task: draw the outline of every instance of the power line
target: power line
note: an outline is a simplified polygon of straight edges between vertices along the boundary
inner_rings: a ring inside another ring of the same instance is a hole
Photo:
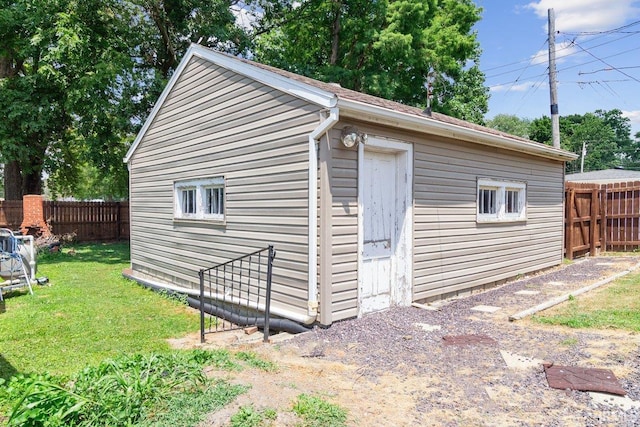
[[[604,69],[600,69],[592,71],[586,72],[581,72],[583,71],[578,72],[578,75],[594,74],[599,72],[608,71],[614,71],[614,69],[612,68],[602,68]],[[631,69],[640,68],[640,66],[628,66],[624,67],[619,67],[617,68],[618,70],[623,69]]]
[[[557,71],[564,71],[575,68],[592,63],[601,61],[600,59],[596,58],[596,59],[564,68]],[[625,54],[636,50],[640,50],[640,46],[634,48],[628,49],[624,51],[613,54],[603,57],[603,59],[607,59]]]
[[[597,62],[602,62],[602,60],[597,57],[596,59],[558,69],[557,71],[561,72],[580,67]],[[604,57],[601,59],[607,59],[626,54],[633,51],[640,50],[640,46],[636,47],[619,52]],[[546,75],[546,72],[526,77],[522,80],[536,79],[541,76]],[[501,83],[488,86],[491,88],[494,87],[505,86],[512,83],[511,81]]]
[[[528,59],[525,59],[507,64],[484,69],[485,73],[490,71],[508,67],[514,65],[527,63],[527,66],[514,69],[514,70],[505,71],[500,73],[486,76],[487,79],[498,77],[502,75],[514,73],[529,67],[530,63],[535,57],[534,55]],[[592,49],[616,42],[640,33],[640,31],[631,33],[625,35],[590,47],[588,48]],[[559,48],[556,52],[561,52],[568,49],[571,49],[571,45],[575,42],[576,38],[568,40],[568,44]],[[599,39],[604,36],[611,33],[612,29],[608,32],[602,32],[600,36],[591,38],[584,43],[589,43]],[[566,54],[557,56],[559,60],[576,54],[581,52],[571,52]],[[579,36],[579,33],[563,33],[559,32],[560,34],[567,35],[572,35]],[[543,42],[542,47],[535,52],[540,52],[543,46],[547,43],[548,39]]]
[[[564,33],[564,34],[575,35],[577,36],[582,35],[602,35],[614,33],[619,33],[624,29],[632,27],[636,25],[640,24],[640,20],[612,29],[603,31],[581,32],[577,32],[573,33],[569,32]]]
[[[609,81],[604,80],[597,83],[604,87],[609,89],[610,92],[615,96],[616,96],[622,100],[624,99],[615,91],[611,85],[609,85]]]
[[[582,84],[603,83],[611,83],[626,82],[633,81],[630,79],[617,79],[613,80],[603,80],[583,81],[571,81],[561,80],[561,83],[565,84],[569,83]]]
[[[547,79],[547,75],[545,75],[535,83],[531,85],[529,89],[525,92],[521,98],[521,100],[520,104],[516,110],[516,114],[517,114],[525,103],[526,98],[527,98],[531,95],[532,95],[545,83]]]
[[[490,68],[484,70],[485,72],[490,71],[497,69],[519,64],[524,63],[528,63],[533,59],[531,58],[527,59],[525,59],[511,63],[494,67]],[[539,52],[544,47],[547,42],[548,39],[545,39],[545,40],[542,44],[538,50]]]
[[[611,40],[592,46],[589,47],[589,49],[593,49],[607,45],[624,39],[630,37],[635,34],[630,34],[632,35],[627,35]],[[569,44],[562,49],[566,49],[571,48],[571,46],[576,42],[577,38],[577,37],[568,42]],[[570,53],[562,56],[562,59],[563,58],[580,53],[581,52],[572,52]],[[585,43],[591,42],[592,41],[596,39],[595,37],[594,39],[586,40]]]
[[[593,57],[597,60],[603,63],[609,67],[612,68],[622,74],[636,81],[636,82],[640,83],[640,80],[613,66],[602,59],[599,58],[592,53],[585,49],[577,43],[573,44],[578,47],[586,53]]]
[[[514,82],[512,82],[511,86],[507,89],[505,93],[508,93],[519,80],[522,76],[526,70],[528,70],[532,63],[535,57],[531,57],[526,67],[524,67]]]
[[[486,80],[504,75],[514,73],[523,69],[525,69],[528,67],[523,67],[513,70],[511,70],[492,75],[486,76]],[[616,42],[629,37],[629,35],[621,37],[612,40],[589,47],[590,49],[594,49],[598,47],[604,46],[608,44]],[[571,49],[572,45],[575,41],[575,39],[566,42],[567,44],[556,51],[557,52],[561,52],[568,49]],[[579,51],[574,51],[569,53],[558,56],[558,60],[564,59],[570,56],[580,53]],[[525,60],[517,62],[522,63],[528,61],[530,62],[533,59]],[[538,52],[542,51],[538,48]],[[594,39],[588,40],[593,41]],[[501,68],[499,67],[493,67],[496,68]]]

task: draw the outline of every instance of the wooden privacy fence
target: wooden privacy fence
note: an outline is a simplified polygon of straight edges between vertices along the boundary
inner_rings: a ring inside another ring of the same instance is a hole
[[[640,248],[640,181],[622,183],[596,184],[565,183],[565,256],[570,259],[587,254],[596,255],[598,250],[613,251],[631,251]]]
[[[74,232],[78,241],[87,242],[121,240],[129,238],[129,202],[75,202],[43,201],[44,218],[55,235],[61,235]],[[23,216],[23,201],[0,201],[0,226],[16,230],[20,228]]]
[[[11,200],[12,201],[0,201],[0,228],[8,228],[12,230],[16,230],[19,229],[22,222],[23,216],[23,202]]]

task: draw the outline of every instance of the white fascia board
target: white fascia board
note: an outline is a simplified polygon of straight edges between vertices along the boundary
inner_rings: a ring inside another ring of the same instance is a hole
[[[337,97],[334,93],[328,92],[310,85],[287,78],[278,74],[241,61],[228,55],[220,53],[196,44],[192,44],[187,51],[156,103],[154,107],[124,158],[124,162],[128,163],[133,154],[177,81],[192,57],[195,56],[281,91],[326,108],[334,108],[337,102]]]
[[[417,116],[347,99],[339,99],[338,101],[341,117],[349,117],[374,123],[446,137],[519,152],[555,160],[564,161],[574,160],[579,156],[567,151],[533,142],[514,140],[509,138],[451,124]]]
[[[194,55],[209,61],[229,70],[245,76],[281,91],[306,100],[310,102],[326,108],[334,108],[337,102],[337,98],[335,94],[301,82],[294,80],[248,63],[239,60],[226,54],[222,54],[199,45],[191,45],[194,50]]]

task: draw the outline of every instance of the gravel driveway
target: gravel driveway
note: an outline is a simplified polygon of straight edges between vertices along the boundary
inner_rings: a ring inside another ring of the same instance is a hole
[[[587,331],[556,327],[543,327],[526,320],[510,322],[508,316],[549,299],[593,283],[638,264],[640,257],[597,257],[581,261],[516,281],[489,291],[445,302],[435,311],[412,307],[398,308],[352,320],[337,322],[327,329],[317,328],[280,344],[270,352],[275,360],[294,353],[312,363],[339,363],[354,367],[353,371],[341,373],[345,381],[359,384],[357,396],[369,393],[370,404],[365,408],[352,397],[318,379],[315,390],[326,393],[351,411],[351,425],[446,426],[470,425],[543,426],[640,426],[640,410],[632,407],[624,409],[596,399],[589,393],[549,388],[541,365],[542,361],[563,365],[612,369],[630,399],[640,402],[640,340],[637,334],[617,331]],[[443,335],[484,334],[496,341],[494,345],[453,346],[443,344]],[[492,313],[472,310],[481,305],[500,308]],[[521,367],[507,363],[507,355],[523,362]]]

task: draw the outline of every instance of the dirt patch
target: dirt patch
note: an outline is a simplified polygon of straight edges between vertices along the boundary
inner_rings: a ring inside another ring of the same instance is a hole
[[[252,404],[257,408],[275,408],[279,413],[275,426],[295,425],[296,420],[290,411],[293,402],[300,393],[315,393],[349,410],[349,425],[438,426],[472,425],[477,426],[630,426],[640,424],[640,409],[625,410],[597,403],[585,392],[551,389],[547,383],[542,365],[535,363],[506,364],[505,354],[521,361],[547,361],[560,365],[612,369],[629,398],[640,401],[640,338],[638,334],[615,331],[573,330],[557,327],[544,327],[528,321],[508,322],[508,316],[550,298],[595,282],[636,265],[640,258],[594,258],[520,280],[481,294],[446,302],[437,312],[412,307],[396,308],[357,319],[339,322],[326,329],[317,328],[288,340],[271,344],[262,344],[259,336],[254,344],[247,344],[244,334],[209,336],[207,346],[229,346],[235,349],[251,349],[279,366],[278,372],[268,373],[250,368],[237,373],[214,372],[233,382],[250,385],[252,389],[223,411],[211,414],[202,426],[224,426],[241,405]],[[480,345],[451,346],[442,344],[444,335],[485,335],[496,342],[494,346]],[[478,304],[500,307],[499,311],[488,313],[472,311]],[[199,347],[199,337],[195,336],[179,342],[181,347]],[[538,293],[515,294],[522,290],[533,290]]]

